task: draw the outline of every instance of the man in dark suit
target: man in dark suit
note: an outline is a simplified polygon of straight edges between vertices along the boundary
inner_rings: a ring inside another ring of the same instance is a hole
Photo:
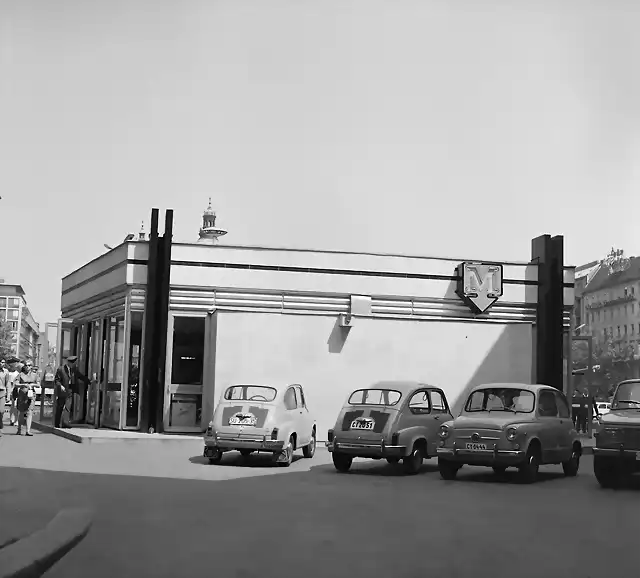
[[[77,392],[77,380],[79,379],[85,382],[86,385],[90,380],[76,369],[77,356],[69,356],[63,365],[57,369],[54,380],[54,385],[56,397],[56,404],[54,420],[54,427],[70,428],[70,413],[73,394]]]

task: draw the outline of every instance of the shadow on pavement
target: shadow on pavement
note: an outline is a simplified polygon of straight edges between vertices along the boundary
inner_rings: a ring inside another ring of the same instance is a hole
[[[281,468],[274,460],[271,454],[252,454],[248,457],[244,457],[238,452],[225,452],[220,463],[215,465],[218,467],[230,467],[267,468]],[[208,459],[200,455],[201,456],[193,456],[189,458],[189,462],[193,464],[206,465],[210,465]],[[305,458],[301,455],[293,455],[293,463]],[[211,467],[216,467],[212,465]]]
[[[310,472],[343,476],[345,475],[360,476],[389,477],[414,477],[416,476],[406,474],[403,469],[402,463],[396,464],[389,464],[385,461],[381,463],[372,460],[368,462],[354,462],[353,466],[346,474],[337,471],[332,464],[324,464],[310,467]],[[438,472],[437,464],[432,464],[428,462],[422,465],[419,475]]]
[[[519,484],[523,483],[519,479],[517,470],[508,470],[502,474],[498,475],[489,468],[475,467],[473,468],[465,466],[459,472],[455,481],[477,483],[512,484]],[[543,483],[564,479],[566,478],[562,472],[539,471],[537,482],[534,482],[533,486]]]

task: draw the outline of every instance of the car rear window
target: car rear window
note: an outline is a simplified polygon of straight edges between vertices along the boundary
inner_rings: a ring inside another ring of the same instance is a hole
[[[535,406],[535,397],[534,393],[528,390],[513,388],[484,388],[475,391],[470,395],[465,405],[465,412],[474,412],[495,411],[531,413]]]
[[[402,395],[399,391],[387,389],[360,389],[353,392],[349,398],[348,403],[352,405],[369,405],[392,406],[396,405],[400,400]]]
[[[248,385],[234,385],[227,389],[224,395],[224,400],[237,401],[247,401],[268,402],[272,402],[275,398],[277,394],[277,390],[271,387],[266,386]]]

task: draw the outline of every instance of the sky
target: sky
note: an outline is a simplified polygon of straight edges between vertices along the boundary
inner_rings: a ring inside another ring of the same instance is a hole
[[[639,2],[485,0],[96,0],[0,0],[0,278],[23,285],[31,311],[42,325],[59,317],[61,278],[119,243],[144,222],[148,232],[151,207],[175,210],[174,240],[194,241],[210,196],[221,227],[230,230],[223,243],[413,254],[487,260],[528,261],[531,239],[542,234],[565,235],[565,264],[577,265],[605,257],[612,246],[640,255],[640,235],[632,217],[640,208],[640,34]]]

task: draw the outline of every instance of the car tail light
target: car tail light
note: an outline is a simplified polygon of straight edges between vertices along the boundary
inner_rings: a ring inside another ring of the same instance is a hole
[[[330,442],[332,442],[334,438],[334,431],[331,429],[329,429],[327,435],[327,440]]]
[[[274,428],[271,433],[271,440],[277,440],[278,438],[278,428]]]
[[[398,445],[399,439],[399,434],[397,433],[393,433],[391,437],[391,445],[394,446]]]

